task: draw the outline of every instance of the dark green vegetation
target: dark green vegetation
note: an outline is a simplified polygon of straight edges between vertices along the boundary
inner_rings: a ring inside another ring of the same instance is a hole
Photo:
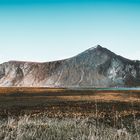
[[[1,88],[0,91],[1,94],[0,99],[0,139],[13,140],[51,140],[140,140],[140,90],[97,90],[89,89],[91,90],[83,89],[66,89],[26,88]]]

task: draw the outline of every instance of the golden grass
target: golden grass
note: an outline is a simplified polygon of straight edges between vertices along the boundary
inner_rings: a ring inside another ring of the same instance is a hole
[[[125,98],[124,97],[120,95],[121,96],[115,96],[114,92],[111,96],[111,93],[108,94],[110,95],[106,95],[102,96],[100,94],[98,95],[92,96],[86,95],[88,96],[61,96],[57,97],[58,98],[57,99],[61,100],[72,101],[97,101],[95,100],[100,101],[108,101],[106,102],[114,101],[129,102],[139,102],[140,104],[140,98],[131,97]],[[57,98],[55,97],[53,97],[55,98]]]
[[[0,94],[8,94],[12,93],[10,94],[15,93],[21,93],[22,94],[27,93],[28,95],[28,93],[32,94],[37,93],[35,94],[50,92],[63,92],[66,90],[62,88],[51,88],[37,87],[0,87]]]
[[[36,87],[1,87],[0,90],[0,96],[11,96],[13,95],[18,97],[20,95],[24,96],[29,95],[34,97],[35,96],[44,96],[44,100],[47,99],[61,100],[68,101],[91,101],[95,100],[104,101],[113,101],[136,102],[140,102],[140,91],[138,90],[100,90],[93,89],[89,90],[88,89],[86,90],[69,89],[61,88],[54,88]],[[51,98],[48,98],[49,97]]]

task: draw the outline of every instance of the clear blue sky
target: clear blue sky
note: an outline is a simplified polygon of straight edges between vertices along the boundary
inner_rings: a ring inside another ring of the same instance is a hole
[[[75,55],[85,50],[98,44],[109,49],[118,54],[126,57],[132,59],[140,59],[140,0],[0,0],[0,62],[11,60],[41,61],[49,61],[67,58]]]

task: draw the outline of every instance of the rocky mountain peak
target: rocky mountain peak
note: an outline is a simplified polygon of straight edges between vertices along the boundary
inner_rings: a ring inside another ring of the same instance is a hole
[[[76,56],[71,58],[58,61],[41,63],[33,62],[15,61],[11,61],[4,63],[0,65],[0,86],[24,86],[28,87],[33,86],[44,87],[101,87],[99,88],[106,87],[123,87],[130,86],[128,87],[140,86],[140,61],[133,61],[120,56],[103,47],[99,45],[95,46],[83,52]]]
[[[105,48],[100,45],[95,45],[97,46],[92,47],[81,53],[82,54],[83,53],[87,53],[87,52],[91,53],[95,52],[95,53],[99,52],[109,54],[110,55],[111,54],[115,55],[115,54],[106,48]]]
[[[99,50],[103,49],[103,47],[99,45],[95,45],[97,46],[94,46],[86,50],[87,51],[92,51]]]
[[[96,45],[95,48],[98,49],[102,49],[104,48],[100,45]]]

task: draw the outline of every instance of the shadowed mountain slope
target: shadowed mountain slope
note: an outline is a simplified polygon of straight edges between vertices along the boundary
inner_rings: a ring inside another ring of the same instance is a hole
[[[98,45],[85,51],[74,57],[67,59],[58,61],[42,63],[27,62],[13,61],[6,62],[0,65],[0,86],[23,86],[58,87],[129,87],[140,86],[140,61],[133,61],[119,56],[105,48],[104,48]]]

